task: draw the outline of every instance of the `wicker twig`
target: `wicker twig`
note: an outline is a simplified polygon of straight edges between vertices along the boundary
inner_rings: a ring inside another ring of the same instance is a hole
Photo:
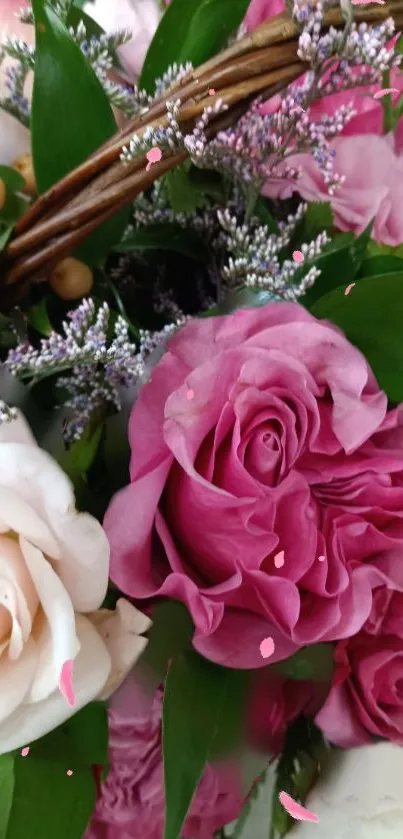
[[[234,123],[259,93],[274,94],[296,79],[307,67],[296,58],[297,32],[294,24],[284,13],[273,18],[171,87],[146,113],[134,118],[97,152],[38,199],[19,221],[3,258],[2,272],[4,285],[1,292],[1,308],[11,305],[20,297],[31,280],[44,274],[61,258],[70,252],[95,229],[160,177],[186,160],[186,152],[165,154],[162,160],[146,171],[144,158],[137,159],[128,164],[120,161],[122,148],[134,133],[141,135],[146,125],[166,126],[166,101],[174,96],[182,102],[177,120],[183,129],[191,130],[205,108],[219,98],[226,104],[227,110],[209,121],[207,132],[211,138],[220,130]],[[392,0],[387,4],[357,8],[356,20],[381,21],[392,15],[398,27],[403,25],[403,0]],[[326,25],[342,26],[340,11],[334,8],[326,17]],[[214,98],[207,93],[212,87],[216,92]]]

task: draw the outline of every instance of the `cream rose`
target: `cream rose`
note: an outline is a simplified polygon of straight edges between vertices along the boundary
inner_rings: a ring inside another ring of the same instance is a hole
[[[17,419],[0,426],[0,754],[24,746],[55,728],[92,700],[106,697],[118,687],[145,647],[147,640],[139,635],[150,627],[150,620],[125,600],[118,601],[115,612],[99,609],[107,591],[109,564],[109,546],[101,525],[89,514],[76,512],[72,485],[57,463],[38,446],[24,418],[20,414]],[[58,689],[63,663],[70,659],[74,660],[73,680],[76,703],[71,708]]]
[[[309,808],[318,814],[320,820],[318,824],[300,823],[290,832],[290,839],[401,839],[403,832],[403,747],[386,742],[334,753],[333,759],[323,777],[314,788],[306,803]],[[257,833],[254,839],[261,839]]]

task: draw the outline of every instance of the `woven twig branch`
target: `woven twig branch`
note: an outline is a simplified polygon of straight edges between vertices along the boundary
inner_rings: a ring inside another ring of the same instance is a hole
[[[2,261],[3,287],[1,291],[1,308],[14,304],[32,280],[47,273],[56,262],[69,253],[94,230],[151,185],[157,179],[182,163],[188,157],[186,152],[164,154],[163,159],[146,171],[144,158],[138,158],[128,164],[120,161],[121,148],[129,142],[135,132],[140,138],[146,126],[167,126],[166,102],[174,96],[182,102],[177,120],[184,130],[190,131],[206,107],[221,99],[228,109],[209,121],[207,133],[212,138],[218,131],[235,123],[258,94],[272,95],[287,86],[306,70],[306,65],[297,59],[297,29],[287,14],[283,13],[270,20],[175,84],[145,113],[134,118],[102,148],[38,199],[18,222]],[[355,16],[358,21],[380,22],[392,15],[399,29],[403,24],[403,0],[392,0],[388,4],[359,7]],[[343,22],[339,9],[329,11],[325,21],[326,25],[340,26]],[[217,93],[211,97],[208,92],[212,87]]]

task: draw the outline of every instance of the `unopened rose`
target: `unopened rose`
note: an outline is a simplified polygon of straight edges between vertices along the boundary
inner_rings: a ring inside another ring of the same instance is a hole
[[[101,525],[89,513],[76,513],[72,485],[55,461],[37,445],[23,417],[0,426],[0,754],[25,745],[52,730],[93,699],[105,697],[118,687],[148,642],[140,635],[150,627],[149,619],[124,600],[118,601],[116,612],[99,610],[107,589],[109,564],[109,546]],[[73,677],[76,704],[71,708],[59,690],[62,666],[66,660],[74,660]]]

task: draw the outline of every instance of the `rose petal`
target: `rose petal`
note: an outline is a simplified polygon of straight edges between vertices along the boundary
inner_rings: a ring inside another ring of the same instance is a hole
[[[21,654],[17,660],[11,662],[5,653],[0,657],[0,683],[2,687],[0,693],[0,754],[10,750],[4,747],[2,736],[2,723],[8,725],[7,721],[17,713],[20,705],[26,697],[29,691],[37,668],[38,656],[37,646],[31,638],[25,644]],[[24,745],[24,737],[17,744],[14,748]]]

